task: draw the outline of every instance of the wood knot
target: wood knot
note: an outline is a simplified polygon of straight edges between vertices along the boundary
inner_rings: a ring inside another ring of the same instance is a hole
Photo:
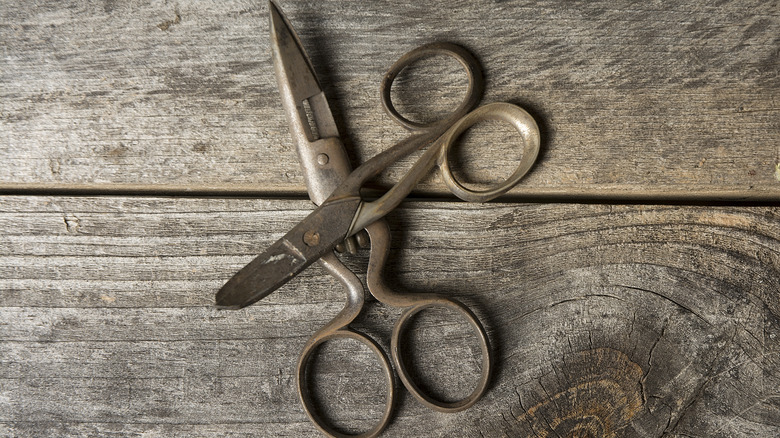
[[[78,233],[81,226],[80,219],[74,215],[63,215],[63,221],[65,225],[67,233],[72,234]]]
[[[158,28],[163,31],[168,31],[171,27],[172,26],[180,23],[181,21],[181,17],[178,11],[178,9],[175,13],[175,17],[171,20],[167,20],[157,25]]]
[[[546,399],[529,408],[516,418],[519,422],[529,425],[538,437],[556,436],[573,438],[598,437],[615,437],[641,409],[644,403],[641,382],[643,372],[640,366],[632,361],[623,353],[612,349],[595,349],[574,354],[569,357],[565,357],[560,370],[556,372],[558,388],[549,388],[549,383],[542,384],[546,395]]]

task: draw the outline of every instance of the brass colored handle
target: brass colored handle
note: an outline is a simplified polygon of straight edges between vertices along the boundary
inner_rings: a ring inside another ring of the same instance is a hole
[[[539,129],[533,117],[520,107],[509,103],[498,102],[485,105],[474,110],[454,123],[438,140],[442,144],[438,162],[443,180],[452,193],[465,201],[474,202],[485,202],[505,193],[517,184],[522,177],[530,170],[537,158],[540,150],[540,134]],[[504,181],[484,190],[474,190],[466,188],[455,178],[449,165],[448,156],[451,148],[459,136],[476,123],[489,120],[508,122],[519,133],[523,147],[522,157],[515,171]]]
[[[377,436],[387,425],[390,421],[395,397],[395,379],[388,357],[376,342],[362,334],[351,330],[348,326],[355,319],[362,309],[364,302],[364,291],[361,280],[341,262],[331,251],[320,259],[320,264],[344,285],[348,292],[346,305],[339,314],[309,339],[300,354],[296,370],[297,376],[296,380],[299,397],[305,412],[316,427],[327,435],[337,437],[352,437],[369,438]],[[344,434],[336,430],[323,418],[317,413],[317,409],[312,398],[307,376],[309,364],[318,347],[322,344],[332,339],[353,339],[369,347],[379,359],[384,372],[387,387],[385,409],[381,418],[369,431],[355,435]]]
[[[401,381],[410,393],[423,404],[435,410],[442,412],[457,412],[468,408],[478,401],[487,389],[491,374],[492,360],[488,338],[482,325],[470,309],[461,303],[455,300],[429,294],[425,303],[407,309],[396,323],[391,339],[391,350],[393,361]],[[482,362],[480,379],[471,393],[463,399],[452,402],[446,402],[438,400],[422,391],[412,378],[408,370],[404,358],[404,349],[400,340],[405,327],[414,315],[431,307],[444,307],[458,312],[465,316],[477,335],[481,346]]]
[[[476,106],[482,95],[484,83],[480,66],[472,54],[460,46],[451,43],[434,42],[419,47],[405,54],[394,63],[384,77],[380,86],[380,92],[382,105],[388,115],[410,131],[420,131],[442,123],[448,123],[461,117]],[[391,98],[391,86],[397,75],[406,67],[418,60],[432,55],[447,55],[456,59],[466,70],[468,81],[468,86],[464,100],[452,113],[442,119],[428,123],[422,123],[411,121],[400,114],[393,105]]]
[[[386,220],[378,220],[366,228],[371,240],[371,250],[366,280],[370,292],[382,303],[397,307],[408,307],[395,324],[391,340],[391,356],[402,383],[412,395],[425,405],[440,412],[456,412],[468,408],[478,401],[487,389],[492,371],[492,356],[489,341],[484,328],[474,313],[461,302],[432,293],[418,294],[394,292],[384,284],[382,271],[389,252],[390,230]],[[414,381],[407,369],[404,359],[404,349],[400,339],[406,326],[414,315],[421,311],[433,307],[445,307],[464,315],[477,335],[480,344],[482,357],[481,373],[478,384],[469,396],[454,402],[446,402],[438,400],[424,393]]]
[[[297,378],[298,394],[305,412],[318,429],[329,436],[340,438],[352,437],[365,438],[372,438],[378,436],[391,420],[395,397],[394,378],[389,360],[378,344],[371,339],[357,332],[346,328],[333,331],[321,337],[313,336],[304,348],[299,358],[297,369]],[[309,364],[315,352],[320,345],[328,340],[341,339],[353,339],[369,347],[379,359],[384,372],[387,388],[385,402],[385,409],[382,416],[376,424],[368,431],[353,435],[340,432],[336,430],[323,418],[318,414],[316,405],[312,399],[307,376]]]

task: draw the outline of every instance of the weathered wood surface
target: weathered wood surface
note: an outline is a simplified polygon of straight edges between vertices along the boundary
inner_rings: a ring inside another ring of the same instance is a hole
[[[496,353],[497,370],[489,391],[474,407],[455,415],[427,410],[401,390],[401,403],[386,436],[493,436],[764,437],[780,435],[780,209],[772,207],[720,207],[484,204],[411,202],[389,217],[394,236],[388,276],[399,289],[448,293],[470,305],[485,323]],[[212,306],[213,294],[229,276],[311,210],[309,202],[288,200],[48,197],[0,197],[0,436],[298,436],[315,434],[297,401],[293,377],[297,353],[307,338],[339,310],[345,293],[316,265],[258,304],[240,311],[216,311]],[[338,398],[330,406],[344,428],[363,428],[381,405],[381,378],[368,353],[353,345],[339,344],[328,349],[317,367],[324,393]],[[420,372],[423,380],[455,387],[446,396],[464,394],[475,380],[461,375],[479,366],[465,328],[432,314],[418,322],[424,334],[413,347],[435,363]],[[386,345],[397,312],[373,301],[357,326]],[[355,271],[365,268],[365,254],[345,259]],[[448,335],[442,343],[434,335]]]
[[[406,135],[381,112],[377,88],[385,69],[403,53],[426,41],[445,40],[461,43],[475,53],[484,65],[487,79],[485,102],[507,100],[528,108],[542,125],[545,149],[537,167],[514,195],[660,197],[684,198],[686,194],[767,200],[780,198],[780,77],[780,9],[776,1],[668,2],[562,2],[436,1],[374,2],[356,1],[286,1],[281,4],[300,34],[330,98],[356,164]],[[266,3],[252,1],[126,2],[104,1],[3,2],[0,6],[0,76],[0,190],[67,188],[127,190],[235,190],[265,194],[306,193],[279,102],[269,52]],[[439,71],[428,64],[417,81],[399,79],[397,94],[401,106],[434,97],[431,107],[411,107],[412,114],[452,107],[461,92],[462,73],[453,65]],[[465,143],[476,151],[463,154],[462,162],[474,165],[471,180],[489,180],[509,173],[517,154],[502,130],[478,129],[478,135]],[[420,193],[441,194],[445,188],[433,178],[421,186]],[[377,182],[382,185],[396,180],[407,159]]]
[[[724,207],[487,204],[410,202],[389,218],[395,235],[389,275],[399,289],[445,292],[469,304],[486,324],[498,361],[490,392],[470,410],[449,415],[428,411],[404,392],[387,436],[542,436],[717,437],[780,436],[780,210],[776,207]],[[0,436],[302,436],[316,433],[299,407],[292,378],[297,355],[305,340],[341,308],[344,293],[316,266],[256,306],[233,312],[212,309],[213,294],[229,276],[311,210],[305,200],[133,197],[55,197],[0,196]],[[780,9],[775,1],[694,2],[364,2],[355,0],[281,3],[309,51],[356,165],[406,135],[381,112],[376,89],[386,68],[407,50],[434,40],[456,41],[476,53],[488,80],[484,102],[509,101],[527,107],[542,127],[544,142],[539,164],[507,199],[747,199],[780,200]],[[0,7],[0,193],[112,192],[304,195],[305,188],[278,99],[269,53],[266,4],[262,2],[3,2]],[[316,367],[325,408],[347,430],[363,430],[378,414],[383,396],[379,371],[368,352],[345,342],[327,346]],[[419,378],[453,398],[467,393],[479,364],[466,327],[434,313],[422,317],[410,346],[423,360]],[[460,69],[427,61],[397,80],[398,106],[422,118],[454,106],[463,89]],[[468,134],[457,157],[467,181],[488,182],[508,174],[517,159],[510,132],[488,125]],[[397,311],[372,301],[357,326],[386,346]],[[374,182],[385,187],[409,167],[409,158]],[[421,183],[419,194],[440,195],[444,187],[433,177]],[[345,259],[357,271],[365,269],[365,255]]]

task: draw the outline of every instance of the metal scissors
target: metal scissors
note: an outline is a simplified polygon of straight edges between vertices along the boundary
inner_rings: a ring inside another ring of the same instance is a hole
[[[318,414],[307,384],[307,366],[318,346],[329,340],[347,338],[363,343],[376,354],[384,371],[388,390],[383,416],[372,429],[357,436],[369,437],[378,435],[390,421],[395,398],[394,368],[407,390],[423,404],[442,412],[455,412],[471,407],[483,394],[488,386],[492,365],[491,349],[484,328],[473,312],[459,301],[432,293],[421,294],[397,293],[384,285],[381,273],[389,252],[390,231],[383,217],[395,208],[434,166],[438,166],[445,183],[454,194],[464,200],[482,202],[492,199],[508,191],[530,170],[539,152],[540,134],[534,119],[520,107],[506,103],[492,103],[472,111],[481,96],[483,81],[478,63],[466,50],[453,44],[437,43],[422,46],[401,57],[390,69],[381,83],[381,99],[386,112],[412,134],[401,142],[370,159],[353,171],[323,91],[299,39],[278,6],[270,1],[270,26],[274,66],[283,104],[311,198],[318,206],[311,214],[232,277],[215,296],[218,308],[238,309],[252,304],[274,291],[315,261],[338,279],[348,290],[347,304],[337,316],[311,337],[302,350],[297,366],[297,388],[303,407],[312,422],[324,433],[334,436],[348,436],[336,430]],[[417,313],[431,307],[444,307],[458,312],[469,321],[481,344],[482,364],[477,387],[465,398],[452,402],[438,400],[422,391],[407,369],[401,336],[410,321]],[[452,113],[441,120],[426,124],[411,121],[400,115],[391,102],[390,89],[394,79],[408,64],[432,55],[447,55],[456,59],[467,72],[469,84],[465,99]],[[448,153],[455,140],[473,124],[486,120],[506,121],[517,130],[524,149],[515,172],[506,180],[485,190],[471,190],[455,179],[449,166]],[[334,248],[343,242],[350,247],[355,245],[349,238],[363,229],[367,230],[371,245],[366,281],[370,293],[380,302],[406,309],[395,324],[391,339],[391,360],[375,341],[349,327],[364,305],[364,291],[361,281],[335,255]],[[360,187],[395,161],[425,146],[429,147],[403,178],[380,198],[370,202],[361,198]]]

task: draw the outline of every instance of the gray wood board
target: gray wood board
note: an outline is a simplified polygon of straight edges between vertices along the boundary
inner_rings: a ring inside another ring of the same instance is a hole
[[[771,207],[708,207],[410,202],[389,216],[394,237],[387,277],[398,290],[439,292],[461,299],[485,322],[498,365],[488,393],[474,407],[455,415],[427,410],[401,389],[401,402],[386,436],[570,436],[575,430],[588,436],[687,437],[778,436],[780,425],[780,209]],[[315,433],[298,404],[293,376],[297,355],[307,338],[341,309],[345,292],[316,265],[258,304],[239,311],[216,311],[212,296],[226,279],[311,210],[309,202],[238,199],[6,196],[0,204],[0,436],[301,436]],[[317,361],[318,393],[327,411],[346,430],[364,429],[382,406],[382,379],[371,353],[347,342],[329,345]],[[433,311],[416,322],[420,335],[409,339],[411,351],[420,354],[418,378],[447,398],[465,395],[474,381],[480,358],[465,324]],[[369,299],[366,313],[355,325],[386,346],[398,311]],[[343,257],[355,272],[365,269],[367,255]]]
[[[487,82],[485,102],[508,101],[522,105],[532,113],[543,130],[543,153],[535,169],[513,193],[517,195],[615,195],[631,198],[696,195],[780,199],[780,78],[780,9],[777,2],[739,0],[708,5],[697,2],[564,2],[432,1],[426,2],[286,1],[281,4],[301,37],[328,95],[355,165],[407,135],[382,112],[377,93],[382,74],[400,55],[422,43],[441,40],[458,42],[474,52],[484,66]],[[10,190],[65,188],[138,190],[156,189],[304,194],[305,188],[281,109],[269,53],[268,12],[265,2],[158,2],[73,1],[67,2],[4,2],[0,7],[0,85],[0,188]],[[424,118],[453,106],[462,92],[463,73],[452,63],[438,69],[433,59],[399,78],[395,92],[399,107]],[[490,125],[467,136],[457,156],[464,179],[481,184],[510,174],[518,154],[509,131]],[[376,181],[380,187],[395,181],[411,161],[407,158]],[[438,195],[446,189],[433,177],[422,184],[419,193]]]

